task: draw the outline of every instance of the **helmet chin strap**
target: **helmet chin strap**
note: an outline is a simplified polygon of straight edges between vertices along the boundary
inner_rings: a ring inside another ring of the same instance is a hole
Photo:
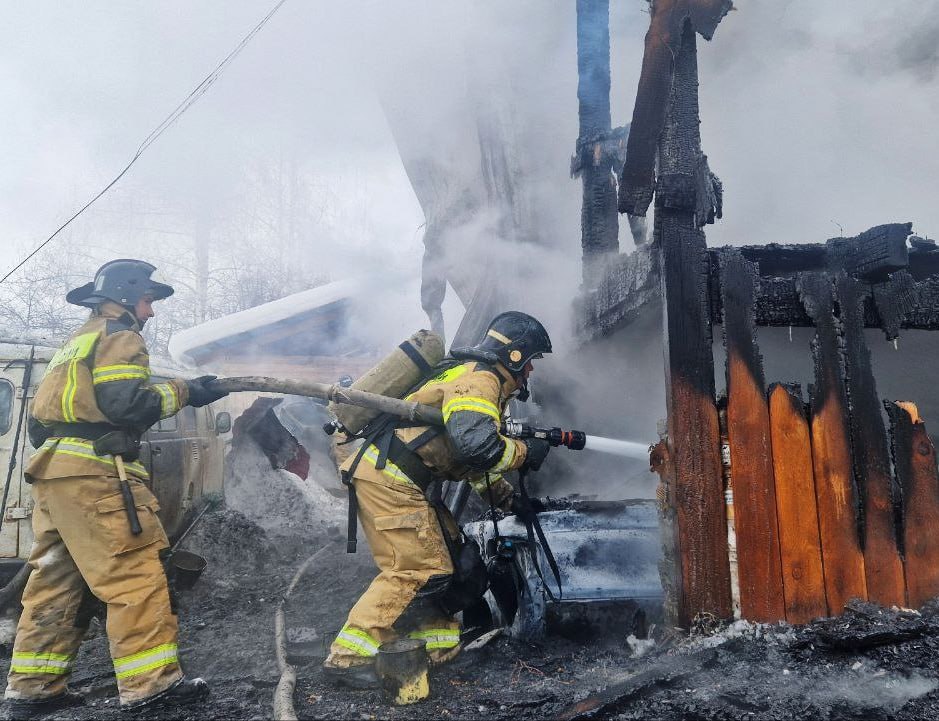
[[[522,376],[516,377],[517,388],[508,396],[511,398],[517,399],[521,402],[526,402],[530,396],[527,379]]]

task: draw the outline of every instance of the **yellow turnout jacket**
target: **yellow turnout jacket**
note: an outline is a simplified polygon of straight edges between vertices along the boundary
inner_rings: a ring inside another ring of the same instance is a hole
[[[100,456],[95,453],[89,436],[96,437],[110,430],[126,430],[139,435],[160,419],[176,414],[188,402],[188,387],[183,379],[174,379],[159,383],[150,383],[149,355],[135,317],[120,305],[107,301],[93,311],[91,316],[54,355],[38,388],[29,419],[30,440],[37,449],[24,472],[28,481],[76,476],[116,475],[114,460],[110,455]],[[145,480],[149,477],[139,460],[125,464],[128,473]]]

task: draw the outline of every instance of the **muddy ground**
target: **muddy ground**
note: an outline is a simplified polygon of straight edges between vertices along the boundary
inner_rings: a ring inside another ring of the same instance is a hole
[[[364,541],[357,555],[346,555],[343,542],[302,578],[288,607],[292,659],[299,669],[295,703],[300,719],[538,719],[542,718],[697,719],[939,719],[939,611],[927,607],[922,615],[894,613],[862,605],[838,621],[820,622],[801,629],[737,624],[686,637],[654,631],[656,643],[639,658],[617,629],[601,629],[600,639],[578,642],[554,638],[529,643],[503,637],[431,673],[432,697],[419,705],[398,708],[386,705],[377,693],[333,689],[324,683],[319,664],[346,611],[374,573]],[[316,489],[301,489],[281,471],[264,475],[261,497],[267,500],[249,520],[250,495],[232,496],[240,511],[228,506],[209,513],[183,546],[208,558],[209,566],[194,588],[180,593],[181,656],[187,672],[205,677],[213,688],[210,700],[196,707],[138,712],[136,718],[221,719],[270,719],[273,692],[278,676],[274,658],[273,619],[275,609],[296,568],[322,544],[344,540],[344,503]],[[119,711],[105,635],[96,623],[81,650],[71,685],[88,695],[88,706],[49,717],[81,720],[128,718]],[[317,503],[308,525],[296,523],[297,503]],[[264,469],[248,457],[242,467],[252,474]],[[271,515],[286,514],[283,532]],[[5,674],[10,656],[6,647],[0,670]],[[244,479],[230,479],[234,490]]]

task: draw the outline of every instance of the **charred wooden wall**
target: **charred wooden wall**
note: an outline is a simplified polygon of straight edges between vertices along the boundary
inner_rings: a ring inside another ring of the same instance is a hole
[[[918,605],[939,594],[939,538],[931,530],[939,519],[939,485],[934,448],[913,404],[880,401],[864,330],[864,284],[859,268],[846,271],[847,262],[833,265],[827,271],[799,272],[792,278],[803,312],[814,324],[814,376],[807,406],[798,387],[773,384],[766,395],[754,320],[762,281],[757,263],[746,259],[739,249],[723,249],[716,255],[727,361],[728,432],[733,482],[742,617],[759,621],[787,620],[798,624],[827,613],[837,615],[852,597],[890,605]],[[904,272],[896,254],[891,261],[899,264],[890,273]],[[884,421],[884,405],[890,417],[889,429]]]

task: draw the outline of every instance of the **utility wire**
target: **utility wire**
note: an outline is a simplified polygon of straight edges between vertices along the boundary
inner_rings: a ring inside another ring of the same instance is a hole
[[[225,69],[239,54],[287,0],[280,0],[267,14],[241,41],[190,93],[141,143],[133,157],[114,179],[109,183],[15,266],[0,279],[0,283],[4,282],[40,251],[80,215],[113,187],[131,168],[146,150],[198,100],[220,76]]]

